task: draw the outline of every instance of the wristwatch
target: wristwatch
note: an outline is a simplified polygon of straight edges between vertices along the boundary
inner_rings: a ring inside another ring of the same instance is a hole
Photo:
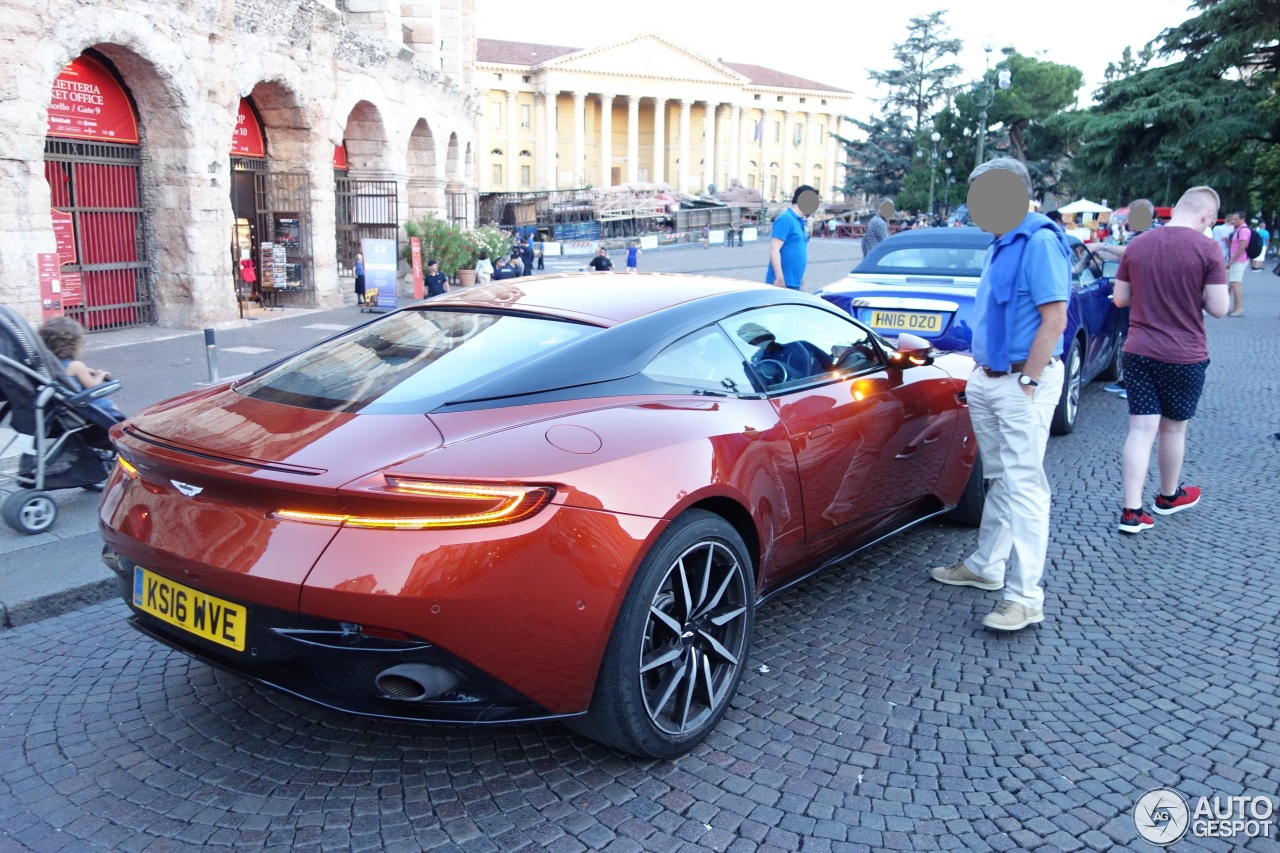
[[[1034,387],[1038,386],[1038,382],[1025,374],[1020,374],[1018,382],[1022,385]]]

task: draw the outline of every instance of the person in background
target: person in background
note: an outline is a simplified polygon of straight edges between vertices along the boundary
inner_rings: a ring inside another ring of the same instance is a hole
[[[540,237],[536,243],[536,269],[540,271],[545,270],[544,261],[544,242]]]
[[[1232,306],[1228,316],[1233,317],[1243,317],[1242,282],[1249,260],[1247,250],[1252,233],[1246,222],[1246,212],[1238,211],[1231,214],[1227,219],[1227,224],[1233,229],[1228,240],[1228,282]]]
[[[626,262],[627,272],[633,274],[637,272],[638,264],[638,260],[641,250],[637,241],[631,241],[628,245]]]
[[[887,221],[878,209],[867,224],[865,233],[861,243],[862,257],[866,258],[876,246],[889,236]]]
[[[517,278],[517,273],[511,265],[507,257],[499,257],[497,266],[494,269],[491,281],[499,281]]]
[[[447,292],[449,288],[447,276],[439,271],[438,264],[435,260],[428,260],[427,265],[427,273],[424,279],[427,286],[427,298],[442,295]]]
[[[64,370],[77,390],[85,390],[96,387],[113,378],[107,371],[90,368],[81,360],[85,339],[85,330],[79,323],[69,317],[52,317],[39,327],[38,332],[46,347],[59,359]],[[110,398],[98,398],[92,404],[118,420],[124,420],[125,416],[116,404]]]
[[[1265,222],[1257,222],[1257,231],[1261,240],[1262,246],[1262,251],[1258,258],[1252,259],[1252,268],[1256,270],[1262,269],[1263,263],[1267,256],[1270,233]]]
[[[801,185],[794,191],[791,203],[773,223],[770,242],[769,265],[766,271],[765,283],[798,290],[802,288],[807,267],[809,235],[807,218],[818,206],[818,193],[811,185]]]
[[[354,270],[355,275],[354,282],[354,287],[357,303],[359,305],[364,305],[366,297],[365,272],[362,254],[358,253],[355,257]]]
[[[523,276],[522,250],[519,244],[517,243],[512,245],[509,261],[510,265],[515,272],[516,277]]]
[[[1224,221],[1213,226],[1209,233],[1218,244],[1224,259],[1224,263],[1227,263],[1229,258],[1229,240],[1233,229],[1230,224]]]
[[[535,250],[531,240],[526,240],[522,242],[522,262],[524,268],[523,273],[526,277],[534,275]]]
[[[477,262],[475,269],[477,276],[477,284],[485,284],[489,282],[494,272],[494,268],[492,263],[489,258],[489,254],[487,250],[481,250]]]
[[[597,255],[591,259],[588,265],[594,272],[609,272],[613,270],[613,265],[605,248],[602,246],[598,248]]]

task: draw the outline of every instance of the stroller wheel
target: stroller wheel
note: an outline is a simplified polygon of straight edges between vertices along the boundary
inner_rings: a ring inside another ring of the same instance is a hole
[[[20,490],[9,495],[5,500],[1,512],[6,523],[15,530],[32,535],[44,532],[51,528],[57,516],[58,511],[57,504],[47,492],[35,490]]]

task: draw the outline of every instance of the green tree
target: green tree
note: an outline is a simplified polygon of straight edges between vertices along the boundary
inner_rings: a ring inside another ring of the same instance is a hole
[[[850,154],[850,161],[846,168],[846,178],[841,191],[847,195],[864,193],[875,198],[896,196],[907,173],[911,168],[915,145],[904,115],[900,113],[889,113],[864,122],[847,117],[866,137],[861,141],[834,135]]]
[[[1208,183],[1219,191],[1227,208],[1246,208],[1265,183],[1271,151],[1280,140],[1280,123],[1261,105],[1273,94],[1280,69],[1280,47],[1275,36],[1280,30],[1280,5],[1272,0],[1195,0],[1199,14],[1162,33],[1150,45],[1158,58],[1174,60],[1166,66],[1143,68],[1107,81],[1096,95],[1098,105],[1064,119],[1063,129],[1078,142],[1068,178],[1074,187],[1101,194],[1109,191],[1117,202],[1143,194],[1160,199],[1169,188]]]
[[[958,54],[964,43],[959,39],[947,38],[951,28],[945,24],[945,11],[936,11],[922,17],[914,17],[909,20],[907,39],[894,45],[894,58],[898,66],[886,71],[868,71],[872,81],[888,90],[880,102],[886,114],[903,113],[915,115],[913,133],[918,136],[925,125],[925,119],[934,106],[948,94],[953,80],[962,72],[960,66],[947,60]]]
[[[1120,62],[1109,62],[1104,73],[1105,80],[1109,81],[1123,78],[1146,68],[1154,57],[1154,48],[1149,44],[1141,49],[1135,58],[1131,46],[1126,46],[1123,51]]]
[[[999,67],[1010,72],[1011,86],[1007,89],[995,89],[993,101],[989,109],[989,119],[993,122],[1003,123],[1008,133],[1012,156],[1024,162],[1028,161],[1029,139],[1049,119],[1073,104],[1083,83],[1083,73],[1073,66],[1044,61],[1009,50]],[[1049,141],[1053,137],[1047,136],[1041,142]],[[1053,151],[1037,152],[1051,155]]]
[[[949,59],[959,52],[963,42],[947,37],[950,29],[941,10],[925,16],[910,19],[906,40],[894,46],[895,67],[886,71],[869,71],[870,78],[887,91],[879,101],[881,113],[867,121],[847,118],[866,138],[852,139],[833,134],[851,156],[842,191],[846,194],[865,193],[873,197],[897,197],[905,180],[916,168],[914,161],[918,138],[931,132],[926,128],[926,119],[936,104],[944,98],[961,69]]]

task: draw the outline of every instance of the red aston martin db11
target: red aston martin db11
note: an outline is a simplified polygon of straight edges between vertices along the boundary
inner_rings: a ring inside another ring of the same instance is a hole
[[[579,731],[626,752],[655,757],[679,755],[706,737],[729,706],[747,662],[757,606],[785,587],[898,530],[950,510],[972,523],[981,512],[982,476],[964,397],[969,358],[931,353],[926,342],[903,335],[896,349],[835,306],[803,293],[737,281],[671,275],[642,275],[621,280],[568,274],[498,283],[449,294],[375,319],[236,380],[154,405],[112,431],[120,456],[100,503],[101,529],[135,628],[196,658],[334,709],[386,718],[481,723],[560,718]]]

